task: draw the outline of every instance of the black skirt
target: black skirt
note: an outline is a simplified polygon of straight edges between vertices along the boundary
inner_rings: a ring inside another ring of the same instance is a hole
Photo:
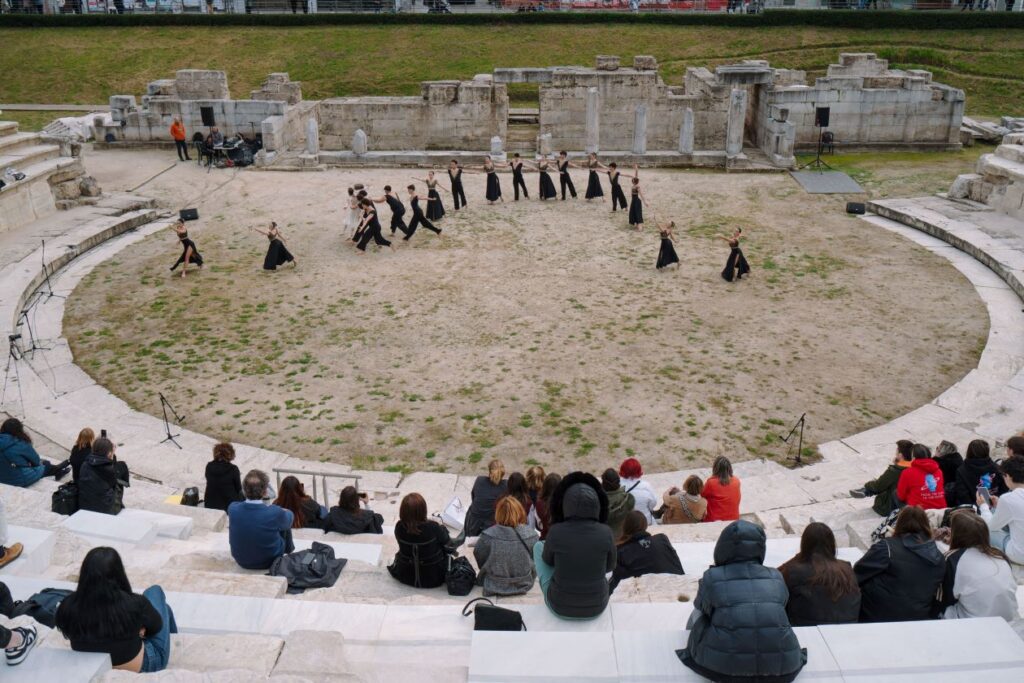
[[[445,210],[439,194],[435,188],[428,191],[428,199],[426,213],[427,219],[433,221],[442,219],[445,214]]]
[[[590,199],[604,196],[604,195],[597,171],[591,170],[588,177],[588,183],[585,195],[585,199]]]
[[[742,276],[750,273],[750,267],[742,251],[739,247],[732,248],[726,265],[721,274],[724,280],[731,282],[735,279],[737,280],[742,278]]]
[[[672,240],[667,238],[662,238],[656,268],[661,269],[670,265],[679,263],[679,259],[674,248]]]
[[[500,198],[502,194],[499,180],[495,172],[487,172],[486,189],[486,199],[491,202],[496,201]]]
[[[556,198],[557,194],[555,186],[549,173],[545,171],[541,171],[539,174],[539,195],[542,200]]]
[[[190,247],[191,249],[191,253],[189,259],[189,263],[194,264],[201,267],[203,264],[203,259],[201,255],[198,251],[194,242],[190,239],[187,238],[181,241],[182,247],[182,253],[176,263],[172,266],[170,270],[173,271],[180,265],[185,264],[185,257]]]
[[[277,267],[293,261],[294,257],[290,253],[280,239],[274,239],[270,242],[263,266],[263,270],[276,270]]]
[[[632,194],[629,210],[629,225],[640,225],[644,223],[642,201],[638,194]]]

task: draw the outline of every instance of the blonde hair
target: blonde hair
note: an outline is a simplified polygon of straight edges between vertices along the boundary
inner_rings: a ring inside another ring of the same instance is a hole
[[[86,427],[80,431],[74,447],[78,449],[87,448],[91,448],[92,445],[95,439],[95,432],[90,428]]]
[[[493,485],[499,485],[505,474],[505,467],[501,460],[492,460],[488,466],[488,475],[490,480]]]
[[[546,474],[543,467],[535,465],[530,467],[526,472],[525,476],[528,489],[534,491],[540,491],[543,486],[543,484]]]
[[[527,516],[524,508],[518,500],[511,496],[503,496],[497,503],[495,509],[495,521],[498,525],[515,528],[526,523]]]

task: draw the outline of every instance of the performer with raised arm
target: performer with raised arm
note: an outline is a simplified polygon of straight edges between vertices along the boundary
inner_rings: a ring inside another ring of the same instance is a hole
[[[486,156],[482,166],[470,167],[466,167],[474,170],[486,172],[486,190],[485,197],[489,204],[493,204],[498,201],[503,201],[500,183],[497,174],[497,169],[490,155]]]
[[[599,178],[598,170],[606,170],[606,167],[602,166],[598,160],[596,153],[590,152],[584,167],[588,169],[588,182],[585,194],[585,200],[590,200],[599,197],[604,201],[604,195]]]
[[[187,229],[183,220],[179,219],[173,227],[177,238],[182,246],[182,254],[176,262],[170,269],[173,272],[180,264],[182,267],[181,278],[185,278],[188,265],[194,263],[201,269],[204,261],[195,244],[189,237]]]
[[[357,231],[360,237],[357,248],[361,254],[365,253],[366,246],[371,239],[377,244],[381,246],[386,246],[394,250],[392,243],[384,238],[381,232],[381,228],[373,202],[370,198],[365,197],[361,200],[361,204],[364,214],[360,227]]]
[[[525,198],[529,199],[528,192],[523,175],[523,163],[519,153],[515,153],[512,160],[509,162],[509,166],[512,171],[515,201],[519,201],[519,193],[521,188]]]
[[[405,212],[405,207],[395,194],[393,193],[390,185],[384,185],[384,195],[378,198],[372,199],[375,204],[386,203],[391,211],[390,231],[393,236],[398,228],[403,234],[408,235],[409,231],[403,219]]]
[[[673,231],[675,226],[674,221],[664,222],[659,222],[655,220],[656,227],[658,228],[660,240],[660,247],[658,257],[656,264],[656,269],[660,270],[675,263],[677,271],[681,265],[673,243]]]
[[[416,191],[415,185],[409,184],[408,189],[410,206],[412,211],[413,216],[410,222],[408,231],[404,239],[406,241],[411,238],[421,224],[426,228],[436,233],[437,235],[441,236],[441,229],[436,227],[427,219],[422,210],[419,203],[420,198]]]
[[[253,230],[267,237],[269,241],[268,249],[263,266],[263,270],[273,271],[286,263],[290,262],[297,267],[297,262],[285,246],[282,235],[276,223],[272,221],[267,230],[261,230],[258,228],[250,228]]]
[[[462,174],[463,170],[456,159],[451,159],[447,172],[451,183],[451,193],[453,198],[454,208],[457,211],[467,205],[466,198],[462,181]]]
[[[616,212],[618,207],[623,210],[627,210],[627,202],[623,191],[620,184],[620,179],[621,175],[617,168],[617,164],[614,161],[607,166],[607,175],[609,180],[611,195],[612,212]]]
[[[750,267],[740,247],[740,242],[742,235],[742,229],[737,227],[731,236],[719,236],[719,238],[729,243],[730,249],[730,253],[726,265],[721,274],[724,280],[731,282],[735,280],[739,280],[745,275],[750,274]]]
[[[644,197],[640,185],[637,165],[634,163],[634,173],[631,177],[631,198],[629,208],[629,225],[635,227],[638,231],[643,229],[644,218],[643,215],[643,209]]]
[[[440,196],[437,190],[439,186],[443,189],[450,192],[447,188],[445,188],[436,180],[434,171],[430,169],[426,178],[413,178],[413,180],[424,182],[428,190],[425,214],[426,218],[432,221],[441,220],[445,214],[445,210]]]

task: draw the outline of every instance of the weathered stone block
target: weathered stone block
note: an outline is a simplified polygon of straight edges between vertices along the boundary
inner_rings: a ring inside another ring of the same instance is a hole
[[[96,180],[90,176],[86,176],[79,181],[79,188],[82,196],[91,197],[97,197],[101,195],[102,191]]]
[[[615,71],[619,69],[620,65],[620,56],[602,55],[597,55],[595,62],[596,62],[595,66],[597,70],[604,71]]]
[[[81,196],[82,193],[79,187],[79,182],[76,180],[70,180],[64,182],[53,184],[52,189],[55,200],[59,201],[64,200],[74,200]]]
[[[636,55],[634,58],[633,68],[639,71],[657,71],[657,61],[655,57],[650,55]]]

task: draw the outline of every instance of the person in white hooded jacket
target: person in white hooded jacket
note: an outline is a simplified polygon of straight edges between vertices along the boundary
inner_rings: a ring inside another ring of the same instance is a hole
[[[990,495],[991,505],[979,493],[977,499],[980,515],[988,525],[992,545],[1004,552],[1010,561],[1016,564],[1024,565],[1024,456],[1014,455],[1000,463],[1000,471],[1009,492],[1001,496]],[[1019,439],[1024,443],[1024,437],[1012,437],[1009,442]]]
[[[959,510],[952,514],[950,525],[950,551],[946,557],[946,571],[942,584],[938,604],[940,618],[951,619],[986,617],[1001,617],[1010,623],[1018,616],[1017,587],[1009,563],[1004,553],[990,545],[988,527],[983,519],[970,510]]]
[[[640,462],[635,458],[630,457],[623,461],[619,469],[619,475],[623,489],[633,496],[634,502],[633,509],[642,513],[646,518],[648,525],[656,524],[653,512],[662,504],[659,497],[647,482],[642,480],[643,472]]]

